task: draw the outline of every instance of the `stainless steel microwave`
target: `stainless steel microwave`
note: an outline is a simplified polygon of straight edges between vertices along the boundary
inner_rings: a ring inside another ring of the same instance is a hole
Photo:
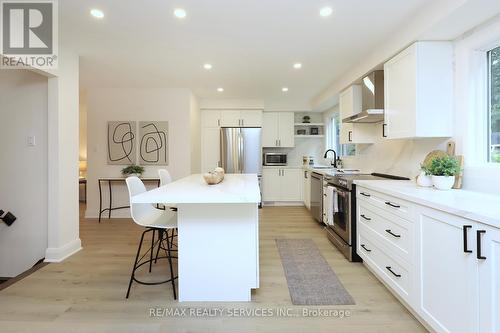
[[[287,154],[281,153],[264,153],[264,159],[263,157],[264,165],[269,166],[286,166],[287,164]]]

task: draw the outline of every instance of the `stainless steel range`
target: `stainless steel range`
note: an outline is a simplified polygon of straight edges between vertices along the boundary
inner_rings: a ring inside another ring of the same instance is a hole
[[[354,180],[372,180],[383,179],[408,180],[408,178],[382,174],[376,173],[370,174],[338,174],[327,178],[327,186],[324,205],[327,205],[326,213],[327,235],[329,239],[344,255],[350,261],[362,261],[356,252],[356,187],[353,183]]]

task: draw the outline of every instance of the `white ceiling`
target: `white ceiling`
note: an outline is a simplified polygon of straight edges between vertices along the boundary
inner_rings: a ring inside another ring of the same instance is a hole
[[[61,39],[63,45],[76,49],[81,57],[81,87],[120,86],[189,88],[200,98],[261,99],[275,104],[308,105],[310,100],[331,82],[361,61],[380,43],[411,18],[413,12],[433,0],[331,0],[179,0],[175,1],[159,0],[65,0],[59,2]],[[334,12],[330,18],[322,18],[317,14],[323,5],[332,5]],[[189,16],[182,21],[172,15],[175,7],[185,8]],[[105,13],[104,19],[97,20],[89,15],[90,8],[99,8]],[[302,62],[302,70],[293,70],[293,62]],[[202,65],[207,62],[213,65],[212,71],[205,71]],[[290,87],[287,94],[281,92],[283,86]],[[215,91],[220,86],[226,90],[222,93]]]

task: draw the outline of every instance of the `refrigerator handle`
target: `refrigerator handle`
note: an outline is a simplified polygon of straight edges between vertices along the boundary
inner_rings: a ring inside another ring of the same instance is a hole
[[[239,147],[239,162],[238,160],[239,165],[239,169],[240,173],[243,173],[244,169],[244,138],[242,134],[240,132],[239,137],[239,143],[238,141]]]

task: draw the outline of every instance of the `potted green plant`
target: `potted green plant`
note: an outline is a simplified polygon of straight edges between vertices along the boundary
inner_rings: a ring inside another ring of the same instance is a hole
[[[459,174],[461,170],[460,166],[458,162],[454,157],[448,156],[444,156],[433,159],[428,168],[428,172],[432,175],[432,180],[434,187],[440,190],[448,190],[452,188],[455,181],[455,176]]]
[[[134,176],[141,177],[145,170],[144,167],[133,164],[122,169],[122,175],[125,177]]]
[[[433,185],[432,180],[432,176],[428,166],[421,164],[421,171],[417,178],[417,183],[419,186],[426,187],[432,187]]]

